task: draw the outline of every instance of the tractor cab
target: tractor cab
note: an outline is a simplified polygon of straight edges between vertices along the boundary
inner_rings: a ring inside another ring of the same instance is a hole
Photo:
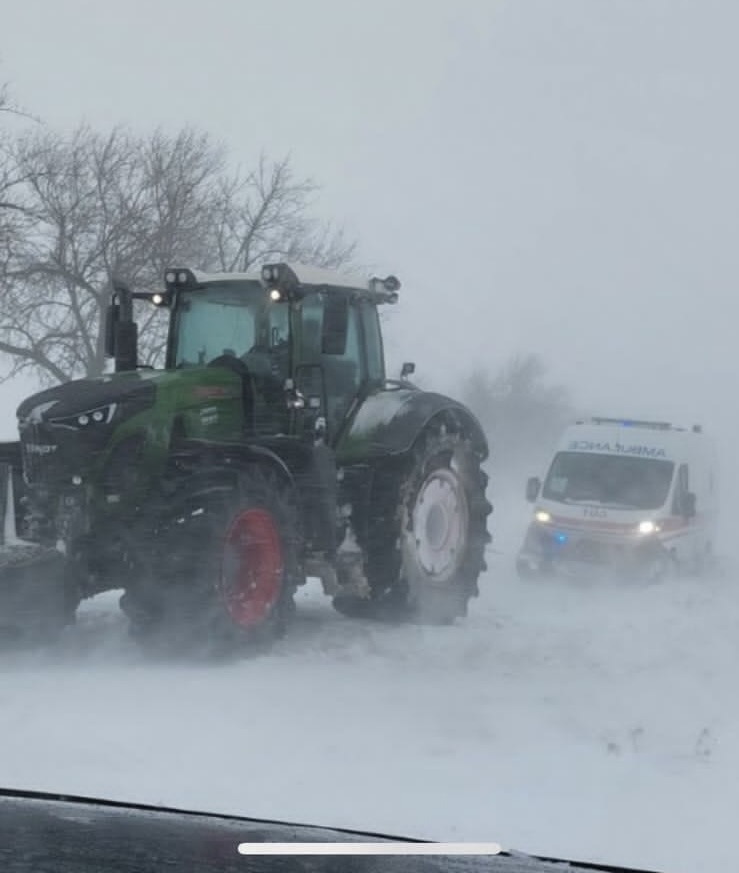
[[[377,304],[397,301],[398,280],[393,277],[369,282],[314,268],[299,267],[301,279],[288,264],[267,265],[258,273],[230,274],[205,274],[186,269],[168,269],[165,278],[166,293],[150,294],[134,293],[118,282],[108,316],[108,354],[116,360],[116,371],[136,369],[135,333],[125,299],[143,298],[171,311],[165,369],[169,370],[209,367],[229,369],[242,379],[245,431],[251,435],[297,435],[323,427],[330,443],[335,444],[348,417],[364,396],[384,386],[386,378]]]

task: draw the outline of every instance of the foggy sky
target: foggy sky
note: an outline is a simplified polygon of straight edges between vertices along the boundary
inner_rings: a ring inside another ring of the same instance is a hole
[[[732,415],[735,361],[739,128],[736,115],[738,6],[730,2],[606,2],[602,0],[401,2],[177,0],[112,4],[79,0],[3,0],[0,45],[0,80],[10,81],[16,98],[53,126],[72,127],[84,118],[99,127],[128,122],[143,130],[195,123],[226,143],[247,165],[263,149],[274,157],[291,151],[296,169],[321,183],[320,214],[338,221],[360,240],[362,260],[402,279],[401,305],[391,321],[391,359],[415,359],[419,373],[445,390],[474,363],[495,367],[514,351],[541,351],[557,379],[567,382],[582,405],[602,414],[673,415],[725,428]],[[0,389],[0,400],[23,392],[13,386]]]

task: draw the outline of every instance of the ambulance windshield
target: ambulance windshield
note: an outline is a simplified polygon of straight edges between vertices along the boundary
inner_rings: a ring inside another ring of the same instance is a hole
[[[658,509],[666,503],[673,475],[674,465],[671,461],[581,452],[560,452],[555,457],[545,482],[542,496],[547,499],[563,502],[579,502],[596,503],[615,508],[649,510]]]

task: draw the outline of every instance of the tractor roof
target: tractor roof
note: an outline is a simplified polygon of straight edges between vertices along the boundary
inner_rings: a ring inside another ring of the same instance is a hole
[[[170,291],[178,287],[183,290],[193,286],[227,282],[252,281],[268,283],[275,293],[291,295],[293,286],[303,286],[355,293],[376,303],[397,303],[400,281],[393,275],[383,279],[372,277],[364,279],[358,274],[346,273],[300,264],[280,263],[262,265],[259,271],[207,273],[184,267],[172,267],[165,272],[165,283]]]
[[[302,285],[313,285],[331,288],[354,289],[366,292],[369,288],[369,279],[364,277],[357,273],[341,273],[337,271],[302,264],[288,263],[288,265],[297,276]],[[193,270],[193,274],[199,283],[252,280],[261,281],[261,270],[252,270],[245,272],[229,272],[209,273]]]

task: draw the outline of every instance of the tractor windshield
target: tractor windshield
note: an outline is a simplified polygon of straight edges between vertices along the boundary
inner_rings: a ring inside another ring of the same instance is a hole
[[[271,301],[268,294],[259,282],[242,281],[218,283],[182,293],[177,306],[171,352],[174,367],[203,366],[223,355],[232,355],[252,364],[255,355],[268,355],[287,346],[289,338],[289,317],[287,304]]]

